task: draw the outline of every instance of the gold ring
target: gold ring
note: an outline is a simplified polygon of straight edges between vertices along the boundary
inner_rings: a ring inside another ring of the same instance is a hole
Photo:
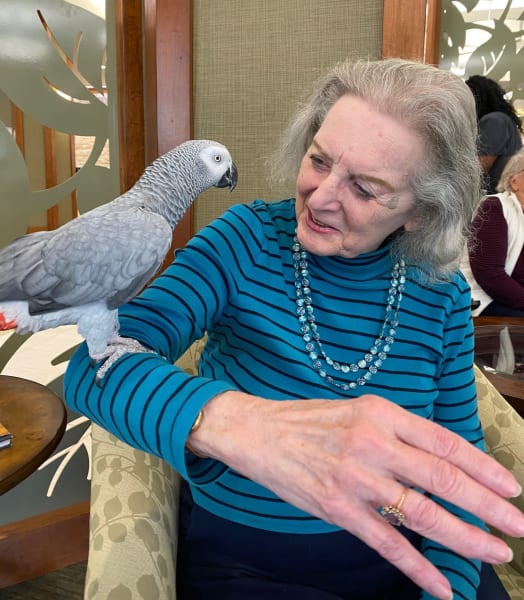
[[[401,509],[406,497],[408,489],[404,488],[401,495],[400,499],[396,505],[387,505],[380,508],[380,513],[383,518],[390,524],[396,527],[400,527],[404,523],[406,516]]]

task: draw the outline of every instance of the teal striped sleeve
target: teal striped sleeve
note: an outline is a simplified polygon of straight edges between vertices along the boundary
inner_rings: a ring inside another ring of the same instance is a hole
[[[186,479],[193,479],[195,484],[202,485],[219,477],[226,468],[223,464],[210,460],[194,460],[191,454],[185,451],[185,442],[198,411],[214,396],[232,388],[231,384],[188,375],[159,356],[152,354],[128,354],[118,360],[106,375],[101,388],[94,382],[96,368],[87,353],[87,348],[84,343],[70,361],[65,378],[65,398],[70,407],[88,417],[132,446],[163,458]],[[194,462],[200,463],[197,469],[190,473],[187,466]]]
[[[445,344],[439,380],[439,396],[434,405],[434,421],[457,433],[480,449],[484,449],[483,433],[477,410],[477,402],[475,380],[472,365],[473,360],[474,340],[473,326],[470,314],[470,293],[459,281],[462,292],[458,297],[445,326]],[[474,600],[477,596],[477,590],[480,580],[480,561],[465,558],[431,540],[424,539],[422,546],[424,554],[451,582],[455,600]],[[463,521],[487,529],[480,520],[469,513],[437,497],[432,497],[436,502]],[[434,597],[424,592],[420,598],[427,600]]]

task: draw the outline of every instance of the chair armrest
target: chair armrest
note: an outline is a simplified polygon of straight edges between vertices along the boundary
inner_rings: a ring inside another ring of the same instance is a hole
[[[131,447],[94,423],[91,425],[92,449],[92,468],[89,549],[84,600],[129,600],[133,598],[163,598],[176,599],[176,578],[177,524],[180,477],[169,465],[159,458]],[[196,374],[198,361],[205,339],[196,341],[176,363],[179,367],[192,374]]]
[[[488,453],[512,472],[524,488],[524,420],[511,406],[496,389],[476,365],[475,372],[477,388],[479,415],[482,423]],[[521,599],[524,586],[524,540],[519,538],[513,538],[494,530],[493,533],[505,540],[514,552],[514,560],[507,565],[501,565],[496,567],[497,572],[512,599]],[[524,510],[524,495],[522,494],[511,501],[521,510]]]
[[[176,564],[177,512],[180,480],[178,474],[166,463],[157,457],[132,448],[96,424],[92,424],[92,470],[89,549],[84,599],[102,600],[128,600],[132,598],[176,598]]]

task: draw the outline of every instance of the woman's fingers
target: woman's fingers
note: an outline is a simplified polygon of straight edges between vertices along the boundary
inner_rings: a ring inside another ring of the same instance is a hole
[[[390,473],[397,479],[422,489],[475,515],[484,521],[511,536],[520,537],[524,536],[524,514],[514,506],[503,499],[507,497],[513,497],[521,493],[521,487],[510,472],[492,458],[456,434],[433,423],[410,414],[404,414],[402,418],[395,421],[397,438],[395,458],[391,457],[388,467]]]
[[[398,484],[393,485],[391,481],[385,479],[375,483],[383,498],[388,497],[383,504],[397,509],[405,516],[404,525],[424,537],[435,541],[461,555],[491,563],[505,562],[511,560],[511,551],[503,541],[488,533],[457,518],[427,497],[412,489],[407,489]],[[423,589],[437,598],[448,599],[452,598],[450,584],[442,573],[427,559],[393,526],[382,517],[378,511],[371,511],[363,519],[360,512],[358,522],[354,517],[357,513],[352,506],[345,517],[340,518],[340,525],[351,531]]]
[[[480,483],[486,486],[503,497],[515,497],[521,493],[521,487],[512,474],[494,459],[451,431],[422,418],[404,411],[404,414],[395,420],[395,432],[399,440],[410,446],[423,450],[430,455],[454,465]]]
[[[359,524],[352,523],[347,528],[352,530],[357,536],[386,560],[395,566],[420,587],[433,596],[442,600],[451,600],[453,596],[449,582],[443,574],[428,560],[396,529],[384,521],[377,513],[359,520]]]
[[[463,556],[480,560],[490,563],[497,563],[508,562],[513,558],[510,548],[499,538],[463,521],[450,513],[431,499],[410,488],[407,493],[402,509],[406,517],[405,526],[427,538],[433,540]]]
[[[391,472],[395,478],[422,489],[471,513],[507,534],[517,537],[524,536],[524,515],[514,506],[509,503],[500,495],[476,479],[476,468],[471,475],[445,458],[441,458],[419,449],[400,444],[396,459],[397,465],[390,464]],[[493,467],[492,462],[487,463],[489,467]],[[486,456],[479,452],[481,459]],[[472,460],[480,458],[476,455]],[[500,466],[495,462],[495,468]]]

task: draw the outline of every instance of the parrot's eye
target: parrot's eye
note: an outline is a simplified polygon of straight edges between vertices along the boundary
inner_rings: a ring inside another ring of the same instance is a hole
[[[221,155],[216,154],[214,158],[215,162],[220,163],[222,159]]]

